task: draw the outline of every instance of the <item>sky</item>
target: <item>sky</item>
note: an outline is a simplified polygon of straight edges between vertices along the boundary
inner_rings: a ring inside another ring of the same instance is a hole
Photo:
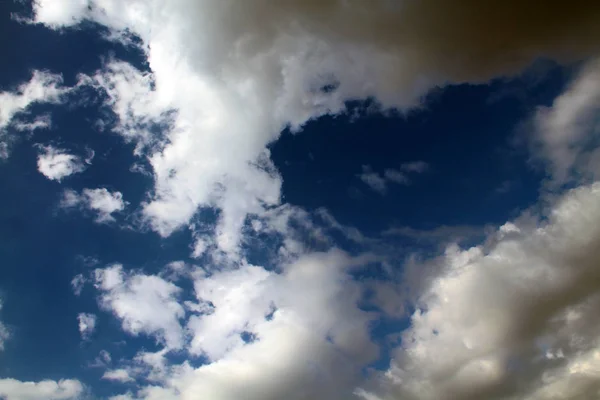
[[[129,0],[0,0],[0,263],[0,400],[442,400],[585,400],[600,397],[600,97],[600,6],[581,0],[547,2],[544,8],[523,1],[429,0]]]

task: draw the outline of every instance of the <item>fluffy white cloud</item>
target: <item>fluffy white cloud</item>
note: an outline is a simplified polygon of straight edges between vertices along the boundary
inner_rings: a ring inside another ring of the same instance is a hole
[[[233,254],[239,252],[240,231],[247,215],[263,213],[265,208],[279,203],[281,180],[271,164],[266,146],[276,139],[286,125],[297,131],[306,121],[326,114],[344,112],[346,100],[374,97],[385,107],[414,107],[430,88],[450,82],[484,81],[495,76],[514,73],[541,56],[570,60],[586,57],[599,47],[588,38],[600,29],[594,21],[599,12],[586,7],[547,5],[543,13],[521,2],[484,3],[466,0],[450,5],[442,1],[393,4],[384,0],[376,0],[367,6],[357,1],[327,0],[317,3],[294,0],[273,3],[266,1],[194,1],[46,0],[34,3],[34,21],[55,28],[75,25],[86,18],[107,26],[119,40],[129,33],[139,36],[151,70],[143,73],[126,63],[113,61],[93,77],[82,77],[82,82],[104,89],[108,95],[107,103],[119,117],[115,130],[138,143],[137,154],[148,154],[155,180],[154,192],[142,211],[152,227],[164,237],[188,223],[199,209],[217,206],[221,211],[216,244],[220,251]],[[157,124],[164,128],[163,139],[149,133]],[[508,18],[513,27],[509,36],[504,33]],[[574,51],[563,43],[581,43]],[[389,174],[396,181],[400,175]]]
[[[96,326],[97,319],[96,315],[87,313],[80,313],[77,317],[78,322],[78,326],[81,337],[85,340],[89,339],[95,330]]]
[[[115,381],[124,383],[134,381],[134,380],[126,369],[117,369],[115,370],[111,370],[107,371],[103,374],[102,379],[111,381]]]
[[[106,223],[115,221],[113,214],[117,212],[123,211],[128,203],[123,200],[122,192],[111,192],[104,188],[99,188],[95,189],[84,189],[81,194],[69,189],[64,191],[60,204],[61,207],[66,209],[79,207],[85,209],[93,211],[97,214],[96,219],[96,223]]]
[[[387,393],[376,398],[436,399],[448,397],[454,399],[574,399],[595,397],[600,389],[600,343],[595,332],[600,328],[600,321],[595,314],[600,302],[599,265],[600,251],[600,183],[572,190],[560,199],[544,218],[537,219],[527,215],[502,227],[483,245],[466,249],[450,246],[443,257],[421,265],[421,269],[430,268],[431,273],[416,301],[417,311],[411,316],[411,327],[402,333],[402,345],[397,351],[390,369],[382,379],[390,384]]]
[[[8,91],[0,93],[0,158],[7,158],[10,138],[6,135],[6,130],[13,122],[13,118],[26,110],[32,104],[37,102],[58,103],[61,101],[61,97],[68,89],[62,88],[62,76],[42,71],[34,71],[32,77],[29,82],[21,84],[14,92]],[[14,121],[16,130],[23,131],[32,130],[49,126],[49,121],[47,117],[43,118],[38,117],[32,122]]]
[[[38,170],[41,173],[51,180],[61,181],[64,178],[73,174],[82,172],[86,169],[80,157],[67,153],[66,150],[49,146],[40,146],[40,153],[37,160]]]
[[[35,21],[54,27],[71,26],[86,18],[105,25],[116,33],[131,32],[140,38],[151,69],[145,73],[114,59],[93,76],[81,77],[81,83],[106,91],[108,104],[118,118],[114,130],[136,145],[136,154],[149,157],[155,185],[142,212],[151,227],[165,237],[186,224],[195,230],[194,256],[212,251],[234,263],[214,262],[206,272],[193,275],[196,302],[180,303],[180,288],[158,276],[124,272],[118,265],[95,271],[101,306],[119,318],[126,333],[152,335],[169,350],[183,350],[209,358],[202,367],[164,366],[164,354],[140,355],[156,371],[157,383],[141,388],[135,396],[146,399],[207,398],[213,400],[348,399],[353,391],[367,399],[507,398],[539,400],[593,398],[598,389],[596,299],[599,223],[598,185],[569,192],[548,215],[548,220],[523,219],[504,226],[485,245],[464,250],[451,246],[446,256],[425,264],[411,288],[418,293],[415,312],[388,372],[372,382],[363,382],[363,368],[377,358],[377,348],[370,340],[369,325],[377,316],[357,308],[366,288],[349,276],[349,270],[362,263],[338,251],[308,255],[286,228],[286,208],[279,206],[281,180],[266,148],[286,125],[296,131],[309,119],[345,111],[345,100],[374,97],[383,107],[412,108],[431,87],[452,82],[480,82],[499,75],[515,73],[540,55],[571,60],[594,54],[600,45],[588,38],[599,36],[598,8],[550,3],[540,13],[538,5],[523,2],[437,1],[392,3],[384,0],[365,3],[358,1],[194,1],[45,0],[34,3]],[[280,257],[274,271],[248,264],[239,253],[248,216],[256,219],[253,230],[280,235]],[[101,192],[65,192],[63,206],[82,206],[100,212],[99,221],[112,219],[111,213],[125,208],[122,198]],[[382,192],[389,182],[406,183],[406,174],[424,172],[426,164],[412,163],[368,178]],[[376,305],[395,316],[401,315],[401,288],[374,285]],[[206,233],[190,222],[199,210],[218,208],[218,225]],[[595,96],[573,96],[586,104]],[[545,158],[564,160],[552,152]],[[151,134],[159,127],[165,136]]]
[[[551,107],[540,107],[533,119],[533,155],[547,164],[548,171],[554,184],[561,184],[571,181],[579,181],[589,179],[598,179],[600,168],[600,151],[597,145],[600,133],[600,126],[598,122],[598,115],[600,111],[600,58],[588,63],[563,94],[556,98]]]
[[[15,92],[4,92],[0,93],[0,131],[4,130],[11,122],[15,115],[26,110],[32,104],[38,102],[46,102],[55,103],[60,101],[60,97],[66,90],[61,87],[62,81],[62,76],[42,71],[34,71],[30,81],[17,87]]]
[[[0,396],[7,400],[77,400],[84,390],[84,386],[79,381],[70,379],[57,381],[48,380],[37,382],[23,382],[13,379],[0,379]]]
[[[157,276],[139,275],[130,275],[124,272],[121,265],[114,265],[103,269],[95,269],[96,286],[101,293],[99,301],[102,308],[111,312],[122,321],[122,328],[130,334],[137,335],[141,333],[153,336],[170,349],[180,349],[183,344],[183,331],[180,321],[185,315],[184,307],[178,302],[178,296],[181,291],[177,286]]]

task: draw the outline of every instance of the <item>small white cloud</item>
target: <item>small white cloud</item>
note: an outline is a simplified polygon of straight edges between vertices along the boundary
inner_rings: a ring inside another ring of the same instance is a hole
[[[56,381],[51,380],[47,380],[36,382],[24,382],[13,379],[0,379],[0,398],[7,400],[77,400],[84,390],[84,385],[77,380],[68,379]]]
[[[32,104],[38,102],[45,102],[56,103],[60,101],[60,96],[65,93],[66,89],[61,88],[62,78],[60,75],[56,75],[41,71],[34,71],[30,81],[19,86],[15,92],[4,92],[0,93],[0,131],[4,130],[11,122],[14,116],[23,111]]]
[[[133,335],[137,335],[141,333],[153,336],[159,341],[164,343],[170,349],[180,349],[185,341],[180,321],[185,315],[185,310],[177,300],[181,289],[173,284],[157,276],[139,275],[130,275],[123,272],[122,266],[117,264],[103,269],[95,269],[96,286],[101,293],[99,301],[102,308],[112,312],[122,321],[122,326],[125,331]]]
[[[84,160],[85,163],[89,165],[91,165],[92,161],[95,156],[95,152],[94,150],[90,148],[86,148],[86,156]]]
[[[0,322],[0,351],[4,350],[4,344],[10,337],[10,332],[2,322]],[[3,305],[1,299],[0,302],[0,310],[2,309]]]
[[[85,167],[80,157],[68,153],[63,149],[53,147],[49,145],[47,146],[40,146],[40,153],[37,160],[38,170],[41,173],[51,180],[55,180],[59,182],[64,178],[73,174],[83,172]]]
[[[121,192],[111,192],[104,188],[96,189],[84,189],[80,195],[71,189],[67,189],[63,192],[63,196],[60,203],[60,207],[65,208],[70,208],[79,207],[93,211],[97,214],[96,219],[96,223],[106,223],[115,221],[113,214],[117,212],[123,211],[128,203],[124,201]]]
[[[81,274],[77,274],[71,281],[71,286],[75,295],[78,296],[80,295],[86,282],[86,278]]]
[[[428,170],[429,168],[428,164],[422,161],[416,161],[403,164],[400,166],[400,170],[394,169],[386,169],[382,175],[373,171],[371,167],[363,164],[362,173],[357,176],[373,190],[383,195],[387,190],[388,183],[391,183],[403,185],[409,185],[411,182],[407,174],[422,173]]]
[[[386,185],[386,180],[377,173],[373,172],[369,166],[363,166],[363,172],[358,175],[360,179],[372,189],[377,192],[381,194],[385,193],[387,188]]]
[[[96,326],[97,319],[96,315],[87,313],[80,313],[77,318],[78,322],[79,331],[83,340],[88,340],[91,336],[95,330]]]
[[[126,369],[114,369],[116,370],[111,370],[107,371],[103,374],[102,379],[106,380],[115,381],[123,383],[130,382],[134,381],[134,380]]]
[[[27,132],[32,133],[39,129],[49,129],[52,124],[50,114],[44,114],[35,117],[33,121],[20,120],[16,120],[11,124],[14,129],[21,132]]]
[[[14,139],[8,136],[6,131],[9,126],[13,125],[16,130],[21,131],[32,131],[36,129],[50,127],[50,121],[48,115],[37,117],[32,122],[22,121],[14,121],[14,117],[26,111],[29,106],[34,103],[60,103],[62,96],[70,89],[61,88],[62,80],[61,75],[57,75],[35,70],[30,81],[21,85],[13,92],[4,92],[0,93],[0,158],[7,158],[9,155],[9,143]]]

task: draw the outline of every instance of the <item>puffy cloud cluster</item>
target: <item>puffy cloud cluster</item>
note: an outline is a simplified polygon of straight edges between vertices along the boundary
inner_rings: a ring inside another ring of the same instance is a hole
[[[117,212],[123,211],[128,203],[123,200],[123,196],[121,192],[111,192],[104,188],[99,188],[95,189],[84,189],[81,194],[69,189],[64,191],[60,204],[61,207],[67,209],[78,207],[92,211],[97,214],[95,221],[98,223],[106,223],[115,221],[113,214]]]
[[[42,71],[34,71],[31,79],[27,82],[20,85],[13,91],[8,91],[0,92],[0,158],[8,158],[9,154],[9,145],[11,140],[6,131],[8,127],[12,126],[19,131],[31,131],[41,128],[46,128],[50,126],[50,119],[46,116],[39,116],[35,118],[33,122],[29,122],[21,120],[15,120],[15,117],[25,112],[30,105],[36,103],[59,103],[63,94],[69,89],[62,87],[62,76]]]
[[[86,82],[107,91],[110,105],[119,119],[115,129],[129,140],[136,140],[140,154],[147,145],[155,181],[154,194],[142,210],[150,225],[164,237],[188,223],[199,209],[213,207],[221,209],[219,249],[231,253],[239,251],[240,231],[246,217],[279,202],[281,181],[264,149],[287,125],[296,130],[309,119],[343,111],[347,100],[374,97],[385,107],[412,108],[430,88],[450,82],[480,82],[499,75],[516,73],[535,59],[544,56],[567,60],[583,59],[598,50],[596,41],[589,39],[597,33],[600,7],[548,4],[542,9],[521,2],[483,3],[471,0],[448,3],[441,1],[369,2],[333,0],[319,1],[284,0],[276,4],[266,1],[129,1],[104,0],[78,1],[46,0],[33,3],[33,21],[56,29],[75,25],[86,18],[109,27],[115,39],[137,34],[147,55],[150,72],[139,71],[126,63],[115,61]],[[149,133],[156,124],[166,129],[164,141]]]
[[[41,146],[37,162],[39,172],[51,180],[61,181],[64,178],[70,175],[84,171],[85,167],[80,157],[67,153],[66,150],[54,147],[49,145],[50,146]]]
[[[0,379],[0,396],[7,400],[77,400],[84,390],[84,386],[77,380],[64,380],[56,381],[48,380],[37,382],[23,382],[13,379]]]
[[[164,237],[186,225],[195,231],[194,256],[212,249],[234,263],[186,273],[182,279],[193,279],[195,301],[183,300],[182,289],[163,276],[127,272],[118,264],[94,271],[101,308],[114,313],[128,334],[153,336],[165,352],[139,354],[134,361],[153,382],[125,398],[161,399],[204,398],[214,400],[347,399],[354,395],[369,400],[490,399],[571,400],[597,397],[600,387],[597,309],[599,305],[600,185],[591,183],[562,195],[539,218],[528,214],[501,227],[480,246],[464,249],[452,245],[441,258],[405,265],[410,293],[414,295],[408,329],[391,333],[401,338],[387,372],[365,378],[364,369],[377,359],[380,350],[371,337],[371,325],[383,312],[398,317],[404,309],[402,285],[363,284],[350,273],[374,260],[369,257],[351,257],[337,250],[312,254],[289,233],[287,208],[279,207],[281,180],[266,148],[286,126],[296,131],[309,119],[345,110],[345,100],[375,98],[385,109],[414,107],[430,88],[456,82],[483,82],[491,78],[516,73],[540,56],[570,61],[597,55],[600,45],[600,6],[577,0],[568,3],[548,2],[543,8],[528,2],[435,1],[283,0],[128,1],[106,0],[42,0],[35,2],[33,21],[57,29],[89,19],[108,27],[119,40],[137,34],[149,62],[149,72],[114,59],[93,76],[81,77],[80,82],[106,92],[106,103],[118,117],[112,129],[136,144],[136,154],[148,157],[155,185],[142,211],[149,225]],[[533,120],[534,154],[548,164],[550,176],[560,183],[579,173],[593,180],[598,169],[595,142],[598,93],[597,63],[592,62],[550,108],[540,109]],[[239,254],[250,215],[254,230],[276,235],[284,243],[276,269],[251,265]],[[113,221],[112,214],[126,208],[121,194],[102,189],[86,189],[81,193],[65,191],[63,207],[82,207],[98,213],[97,222]],[[424,164],[412,164],[380,175],[366,170],[371,187],[383,192],[388,182],[405,183],[406,174],[423,172]],[[200,210],[217,208],[217,226],[206,236],[192,220]],[[190,357],[204,357],[208,362],[196,368],[189,363],[166,367],[165,353],[185,350]],[[128,381],[135,369],[120,368],[107,371],[105,379]],[[368,289],[373,290],[378,311],[368,312],[360,306]],[[366,243],[360,232],[344,230],[348,236]],[[71,385],[63,398],[82,389]],[[324,235],[305,222],[315,238]],[[11,390],[24,390],[19,382]]]
[[[419,266],[433,271],[415,302],[417,309],[411,317],[411,327],[403,332],[401,345],[397,350],[390,369],[381,380],[391,385],[387,394],[371,398],[392,399],[437,399],[446,397],[456,399],[574,399],[595,397],[600,389],[600,343],[595,333],[600,326],[600,322],[595,314],[600,300],[600,183],[572,190],[559,200],[543,219],[527,216],[502,226],[488,241],[480,246],[464,249],[450,246],[444,255]]]
[[[179,302],[177,297],[181,290],[175,285],[156,276],[140,275],[129,275],[124,272],[121,265],[116,264],[105,269],[96,269],[95,274],[96,286],[101,291],[100,304],[103,308],[113,312],[122,322],[123,330],[133,335],[142,333],[154,336],[167,347],[173,349],[180,349],[183,344],[183,331],[179,320],[185,316],[185,310]]]

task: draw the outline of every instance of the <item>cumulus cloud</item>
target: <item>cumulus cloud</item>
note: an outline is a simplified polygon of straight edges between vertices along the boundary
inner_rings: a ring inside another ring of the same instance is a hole
[[[0,396],[7,400],[77,400],[84,390],[84,386],[79,381],[69,379],[57,381],[47,380],[36,382],[23,382],[13,379],[0,379]]]
[[[124,383],[131,382],[135,380],[130,376],[128,371],[124,369],[117,369],[115,370],[111,370],[107,371],[103,374],[102,379],[106,380],[119,382]]]
[[[80,157],[67,153],[66,150],[58,148],[49,145],[47,146],[40,146],[40,152],[37,159],[38,171],[51,180],[55,180],[59,182],[64,178],[73,174],[83,172],[85,167]]]
[[[444,255],[432,262],[437,266],[427,280],[427,284],[416,300],[417,309],[411,317],[411,327],[402,333],[402,344],[396,353],[389,370],[381,379],[389,385],[387,392],[372,399],[437,399],[441,398],[466,399],[480,398],[493,399],[519,398],[535,400],[593,398],[600,387],[599,363],[600,343],[595,333],[600,326],[595,313],[600,301],[599,251],[600,239],[600,183],[571,190],[542,218],[537,219],[529,215],[500,227],[489,242],[480,246],[464,249],[454,246],[449,247]]]
[[[598,31],[599,6],[552,3],[540,8],[518,2],[486,3],[464,0],[451,4],[441,1],[396,3],[380,0],[365,5],[358,1],[325,0],[319,3],[291,0],[281,2],[197,1],[165,2],[161,0],[120,2],[115,0],[70,1],[46,0],[34,3],[33,21],[56,29],[77,24],[86,18],[107,26],[118,38],[120,33],[139,36],[151,70],[142,72],[123,62],[113,61],[95,75],[81,80],[107,92],[107,103],[119,118],[113,129],[137,143],[136,153],[148,155],[156,183],[150,200],[142,211],[154,230],[165,236],[188,224],[199,209],[217,207],[220,211],[218,248],[229,253],[239,252],[240,230],[247,215],[263,213],[265,207],[279,204],[281,180],[272,165],[266,147],[287,125],[297,131],[308,119],[345,111],[345,100],[376,98],[384,108],[395,107],[402,109],[415,106],[430,88],[453,82],[482,82],[497,76],[516,73],[537,58],[545,56],[569,61],[587,57],[599,48],[591,39]],[[164,139],[150,133],[156,125],[163,127]],[[390,179],[398,180],[400,175],[389,173]]]
[[[68,90],[62,87],[62,76],[42,71],[34,71],[31,80],[22,84],[13,91],[0,92],[0,157],[7,158],[10,138],[7,135],[6,130],[11,124],[15,116],[23,113],[31,104],[38,103],[59,103],[61,100],[61,96]],[[48,127],[50,123],[47,117],[37,117],[33,122],[15,121],[15,128],[20,131],[31,131],[38,128]]]
[[[598,52],[600,6],[577,0],[568,4],[550,2],[542,7],[524,2],[438,1],[300,1],[192,1],[42,0],[34,3],[34,21],[56,29],[90,19],[118,33],[129,32],[139,36],[150,70],[141,71],[124,62],[112,60],[93,75],[80,77],[80,82],[106,92],[106,104],[116,116],[112,129],[136,145],[136,155],[148,157],[155,185],[141,211],[152,228],[164,237],[186,225],[194,230],[196,257],[214,250],[235,263],[215,262],[208,272],[192,276],[196,300],[183,303],[180,287],[158,276],[125,272],[119,264],[95,270],[100,307],[115,314],[128,334],[153,336],[168,351],[183,350],[208,362],[194,369],[189,363],[162,369],[159,382],[141,388],[135,397],[150,399],[207,398],[212,400],[347,399],[354,393],[366,399],[431,399],[514,398],[531,400],[593,398],[598,391],[597,295],[600,203],[598,183],[566,193],[543,218],[523,218],[499,228],[495,236],[480,246],[467,249],[449,247],[445,256],[413,265],[420,270],[412,316],[388,371],[365,382],[363,369],[378,358],[378,347],[371,341],[369,325],[379,316],[358,307],[366,288],[349,273],[372,259],[356,259],[336,250],[310,254],[288,232],[280,203],[281,178],[272,163],[267,147],[286,126],[297,132],[311,118],[344,112],[346,100],[373,98],[384,108],[413,108],[430,88],[458,82],[484,82],[493,77],[515,73],[542,56],[568,61],[583,59]],[[565,97],[535,119],[542,132],[556,132],[557,140],[541,138],[543,158],[552,160],[555,176],[572,166],[572,138],[563,141],[562,127],[580,126],[580,115],[589,116],[597,87],[593,64]],[[259,221],[253,228],[281,238],[280,257],[274,270],[250,264],[239,254],[249,216]],[[106,222],[125,207],[120,193],[88,188],[81,193],[65,191],[63,206],[88,208],[99,213],[98,222]],[[364,171],[372,187],[383,193],[389,183],[407,183],[407,174],[425,172],[426,164],[412,163],[381,173]],[[400,288],[373,285],[377,307],[395,317],[402,315]],[[206,233],[191,222],[199,211],[219,209],[216,225]],[[575,133],[576,144],[585,136]]]
[[[577,77],[569,86],[565,92],[555,99],[552,105],[548,107],[540,107],[533,118],[532,124],[527,126],[533,128],[532,142],[534,158],[545,163],[553,185],[586,180],[597,180],[600,169],[600,151],[597,145],[600,133],[600,128],[597,117],[600,110],[600,59],[596,59],[584,66]]]
[[[128,203],[123,200],[122,192],[111,192],[104,188],[99,188],[95,189],[84,189],[80,194],[75,191],[68,189],[63,192],[63,196],[60,203],[61,207],[67,209],[80,207],[92,211],[97,214],[96,219],[96,223],[106,223],[115,221],[113,214],[124,210]]]
[[[381,194],[385,194],[389,183],[404,185],[409,185],[411,181],[408,175],[412,173],[423,173],[429,169],[429,165],[422,161],[416,161],[407,163],[401,165],[399,170],[395,169],[387,169],[381,174],[374,172],[372,168],[367,165],[363,165],[362,169],[362,173],[357,176],[373,190]]]
[[[185,311],[178,299],[181,289],[172,283],[157,276],[129,274],[124,272],[122,266],[117,264],[103,269],[95,269],[95,276],[96,286],[101,293],[99,301],[102,308],[111,312],[122,321],[122,329],[132,335],[146,334],[155,337],[157,341],[172,349],[180,349],[183,344],[183,331],[180,321],[185,315]]]
[[[94,332],[96,328],[97,317],[93,314],[85,313],[80,313],[77,317],[78,322],[78,326],[80,334],[83,340],[88,340]]]

